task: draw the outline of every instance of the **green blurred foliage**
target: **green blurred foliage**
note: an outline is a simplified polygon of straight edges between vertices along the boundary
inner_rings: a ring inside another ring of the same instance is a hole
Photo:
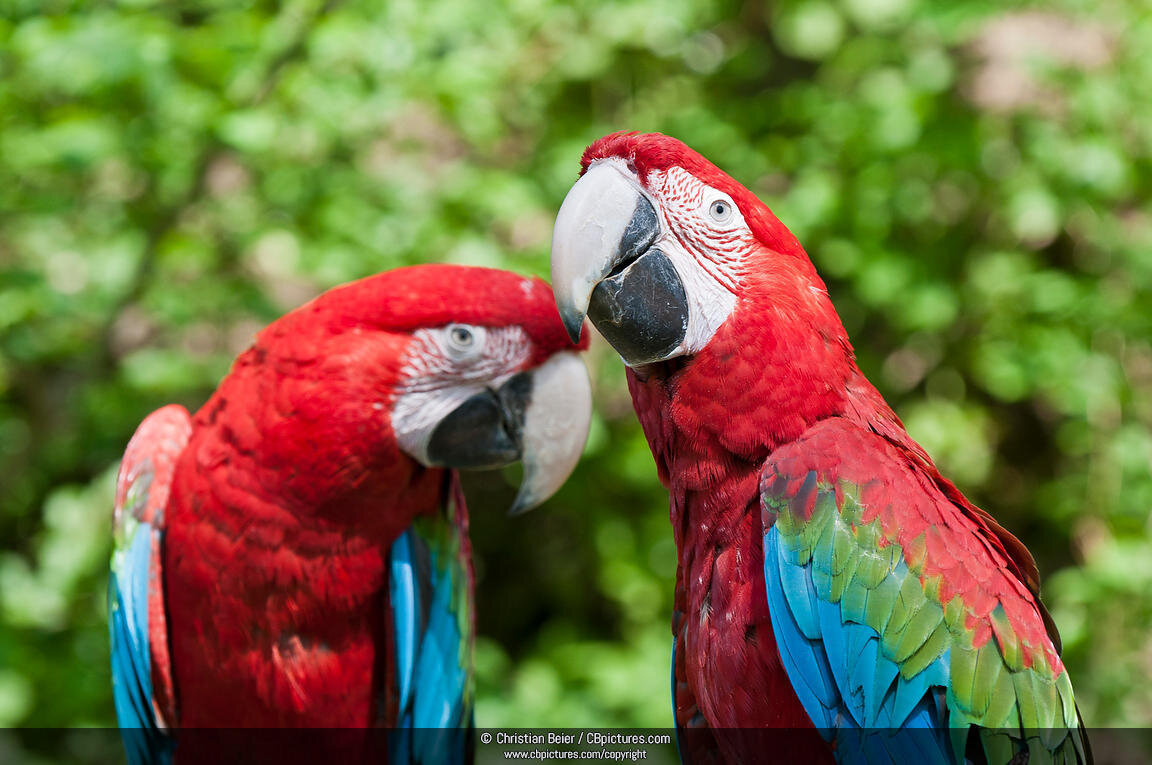
[[[825,278],[867,373],[959,485],[1024,539],[1038,557],[1083,712],[1091,725],[1152,724],[1152,476],[1152,172],[1152,14],[1144,0],[1062,0],[1014,7],[990,0],[588,1],[352,0],[341,2],[5,0],[0,9],[0,533],[0,725],[109,725],[113,719],[106,655],[104,589],[114,465],[137,422],[170,400],[197,408],[260,326],[331,285],[403,264],[445,260],[545,274],[551,222],[587,142],[612,129],[662,130],[686,140],[761,196],[802,239]],[[566,488],[540,511],[513,521],[500,514],[513,490],[499,474],[469,479],[480,584],[480,725],[669,725],[668,626],[675,561],[664,497],[612,352],[598,344],[590,356],[599,409],[586,459]]]

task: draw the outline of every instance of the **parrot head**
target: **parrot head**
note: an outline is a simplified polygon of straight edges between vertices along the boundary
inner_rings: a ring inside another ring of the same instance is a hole
[[[267,327],[237,364],[275,370],[275,387],[259,387],[264,406],[292,416],[278,418],[284,430],[263,428],[277,444],[265,442],[262,449],[307,477],[307,491],[326,481],[345,485],[392,473],[379,467],[395,463],[398,453],[426,468],[485,469],[523,461],[524,478],[511,512],[525,512],[547,499],[563,484],[579,459],[590,425],[591,395],[588,375],[578,354],[587,344],[571,341],[559,317],[550,288],[544,281],[494,269],[446,265],[423,265],[390,271],[333,289]],[[319,487],[313,491],[318,502],[325,492]]]
[[[827,314],[831,309],[823,285],[796,238],[755,195],[682,142],[663,134],[618,133],[608,135],[589,145],[582,158],[581,176],[564,200],[555,223],[552,246],[552,286],[565,325],[572,338],[579,338],[585,314],[631,368],[699,353],[737,310],[741,300],[757,299],[760,310],[797,301],[795,295],[824,295],[818,311]]]

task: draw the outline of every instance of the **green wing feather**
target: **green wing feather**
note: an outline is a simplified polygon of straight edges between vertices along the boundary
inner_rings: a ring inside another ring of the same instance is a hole
[[[970,730],[976,733],[990,762],[1006,762],[1022,750],[1032,751],[1035,762],[1085,762],[1087,758],[1070,680],[1045,632],[1037,606],[1010,576],[990,545],[984,544],[948,499],[916,476],[907,460],[882,459],[869,481],[851,469],[854,445],[841,434],[821,444],[819,456],[807,460],[790,453],[774,456],[762,478],[767,556],[777,549],[785,602],[800,626],[815,623],[802,613],[807,606],[788,590],[788,567],[804,568],[811,577],[818,613],[829,604],[839,607],[834,624],[821,617],[819,635],[845,711],[851,711],[861,728],[879,724],[882,709],[910,709],[930,688],[941,690],[954,760],[964,763]],[[860,643],[863,633],[878,639],[877,670],[857,668],[831,652]],[[877,437],[866,446],[892,452],[895,447]],[[891,676],[882,671],[887,662],[896,666]],[[772,602],[774,627],[781,616]],[[766,560],[766,577],[776,575]],[[803,443],[787,448],[800,452]]]

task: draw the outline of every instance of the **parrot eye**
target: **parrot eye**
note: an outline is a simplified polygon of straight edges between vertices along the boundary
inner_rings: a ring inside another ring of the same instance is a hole
[[[713,220],[720,223],[726,222],[730,219],[732,212],[732,206],[727,200],[721,199],[717,199],[710,204],[709,213]]]
[[[471,330],[464,326],[458,325],[450,328],[449,332],[449,336],[454,346],[462,350],[469,348],[474,344],[474,338]]]
[[[461,323],[447,326],[445,334],[449,351],[454,355],[461,358],[473,355],[480,344],[476,329]]]

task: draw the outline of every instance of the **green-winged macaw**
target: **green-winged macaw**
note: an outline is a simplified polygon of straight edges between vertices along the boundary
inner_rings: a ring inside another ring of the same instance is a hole
[[[513,510],[533,508],[559,488],[579,459],[591,419],[590,386],[577,343],[569,341],[546,282],[492,269],[431,265],[394,270],[331,290],[264,329],[195,416],[174,404],[148,415],[126,448],[117,487],[110,599],[112,670],[117,713],[132,763],[205,760],[215,739],[193,728],[394,728],[386,745],[393,761],[460,761],[469,751],[472,704],[473,585],[466,509],[455,470],[524,463],[524,479]],[[371,740],[335,734],[325,758],[357,759]],[[284,737],[232,739],[258,758],[260,743],[284,748]]]
[[[581,175],[558,211],[552,247],[552,284],[559,309],[574,340],[586,315],[625,361],[631,397],[671,500],[671,518],[678,556],[674,620],[673,686],[675,717],[686,759],[713,751],[735,761],[815,761],[920,763],[1010,762],[1082,762],[1089,756],[1056,630],[1040,600],[1037,567],[1024,546],[948,481],[857,367],[849,340],[823,283],[797,239],[753,193],[680,141],[661,134],[614,133],[591,144],[582,156]],[[732,728],[783,727],[792,732],[771,738],[733,735]]]

